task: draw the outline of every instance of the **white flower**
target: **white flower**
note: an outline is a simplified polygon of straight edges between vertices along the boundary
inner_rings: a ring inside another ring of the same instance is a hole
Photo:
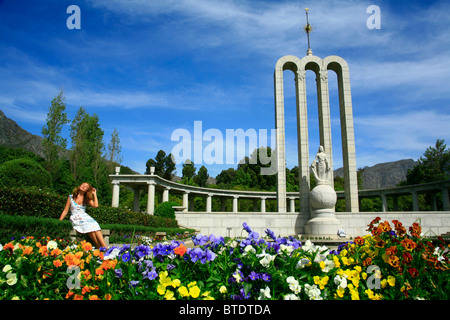
[[[106,256],[104,256],[104,260],[111,260],[116,259],[120,252],[120,249],[116,248],[115,248]]]
[[[315,252],[317,247],[308,239],[305,243],[305,244],[302,245],[302,249],[305,251],[310,252]]]
[[[289,289],[292,291],[296,294],[300,293],[301,291],[301,286],[299,284],[298,280],[297,280],[292,276],[291,276],[286,279],[289,285]]]
[[[321,296],[321,291],[315,284],[313,285],[305,284],[305,292],[308,296],[310,300],[323,300],[323,298]]]
[[[3,246],[4,245],[0,244],[0,253],[3,249]]]
[[[282,298],[285,300],[300,300],[300,298],[296,295],[292,293],[290,293],[286,295]]]
[[[5,273],[10,271],[11,269],[12,271],[12,267],[8,264],[7,266],[6,264],[2,270],[4,273],[5,271]]]
[[[336,275],[336,277],[334,279],[334,283],[340,287],[344,289],[347,287],[347,282],[346,275],[343,277],[338,276],[340,275]]]
[[[333,261],[326,259],[324,261],[324,268],[321,270],[326,273],[328,272],[335,267],[335,263]]]
[[[8,273],[6,276],[7,280],[6,281],[7,284],[11,286],[17,283],[17,277],[15,273]]]
[[[292,253],[292,252],[294,249],[294,247],[292,246],[281,244],[280,246],[280,250],[287,253],[288,254]]]
[[[246,255],[248,252],[255,253],[256,253],[256,249],[251,245],[247,245],[244,249],[244,254],[242,255]]]
[[[269,254],[265,254],[261,260],[260,261],[261,265],[262,265],[267,268],[269,266],[270,262],[274,260],[275,258],[276,257]]]
[[[270,289],[270,288],[266,286],[265,289],[260,289],[260,297],[259,295],[258,300],[269,299],[271,298]]]
[[[239,269],[238,268],[232,276],[236,279],[237,284],[238,283],[240,283],[241,279],[241,277]]]
[[[54,241],[52,240],[47,243],[47,248],[48,250],[52,250],[57,248],[57,243]]]

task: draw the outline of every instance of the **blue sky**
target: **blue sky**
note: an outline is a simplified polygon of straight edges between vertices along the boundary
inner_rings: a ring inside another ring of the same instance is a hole
[[[438,139],[450,140],[450,3],[446,1],[373,1],[338,0],[327,1],[185,0],[70,0],[27,1],[23,0],[0,0],[0,109],[27,131],[40,136],[52,98],[63,88],[66,99],[68,117],[72,120],[80,105],[99,116],[107,144],[114,128],[118,129],[122,147],[123,164],[143,174],[145,163],[161,149],[168,153],[180,142],[171,140],[172,133],[179,128],[194,134],[194,121],[201,121],[203,131],[214,129],[225,137],[227,129],[271,130],[275,127],[273,75],[275,64],[280,57],[290,54],[302,57],[306,54],[307,40],[302,28],[306,22],[304,10],[308,6],[310,22],[315,29],[311,35],[311,47],[314,54],[322,58],[331,55],[341,56],[349,63],[355,130],[357,167],[408,158],[417,159]],[[295,99],[292,72],[285,71],[287,167],[291,168],[297,164]],[[313,72],[307,71],[307,79],[310,156],[314,156],[319,144],[316,94]],[[333,159],[335,168],[342,166],[336,75],[329,73],[330,99],[332,111]],[[378,5],[381,13],[381,29],[368,29],[365,21],[372,15],[366,12],[369,5]],[[67,29],[66,22],[71,14],[65,11],[72,4],[80,7],[81,29]],[[215,176],[223,169],[236,166],[239,159],[234,159],[234,164],[214,164],[196,163],[197,169],[205,164],[211,176]],[[68,125],[63,133],[70,141]],[[203,141],[200,151],[211,142]]]

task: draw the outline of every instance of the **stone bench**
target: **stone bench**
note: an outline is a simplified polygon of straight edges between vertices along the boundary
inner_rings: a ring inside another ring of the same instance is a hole
[[[87,236],[88,238],[87,234],[83,234],[78,232],[74,229],[71,230],[70,235],[72,241],[79,241],[86,240],[91,242],[90,239],[86,239]],[[101,231],[106,245],[109,246],[110,229],[102,229]]]
[[[166,232],[156,232],[155,235],[155,241],[160,241],[165,240],[166,234]]]
[[[186,209],[186,207],[184,206],[172,206],[173,209],[175,209],[175,212],[180,213],[184,212]]]

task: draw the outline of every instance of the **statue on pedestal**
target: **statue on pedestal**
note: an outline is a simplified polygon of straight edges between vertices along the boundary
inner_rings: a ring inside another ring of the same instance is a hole
[[[311,171],[313,174],[317,182],[317,185],[320,185],[329,183],[330,179],[329,178],[330,168],[326,153],[325,154],[323,146],[320,146],[315,158],[310,167]]]

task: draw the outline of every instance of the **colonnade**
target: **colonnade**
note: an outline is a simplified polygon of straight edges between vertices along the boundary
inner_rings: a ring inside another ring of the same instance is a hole
[[[232,199],[232,212],[235,213],[239,212],[239,201],[243,199],[249,199],[253,201],[252,212],[266,213],[267,201],[272,200],[277,200],[277,192],[230,190],[208,188],[204,188],[182,184],[164,179],[154,174],[152,170],[150,175],[121,175],[117,170],[115,175],[110,175],[113,187],[112,207],[119,207],[119,195],[120,185],[124,186],[134,191],[134,198],[133,211],[139,211],[139,196],[141,191],[146,191],[148,196],[146,213],[153,214],[155,209],[155,199],[157,192],[162,193],[162,202],[169,201],[169,194],[178,194],[182,195],[182,205],[176,208],[178,212],[194,212],[194,197],[202,197],[206,198],[206,207],[204,212],[213,213],[213,198],[220,198],[220,212],[226,212],[226,203],[227,199]],[[388,212],[388,199],[392,197],[394,205],[394,211],[398,210],[398,196],[412,196],[413,211],[420,211],[419,202],[419,194],[430,194],[432,199],[432,210],[437,211],[437,195],[440,194],[442,201],[443,211],[450,211],[450,205],[448,192],[450,188],[450,180],[447,181],[416,185],[373,190],[358,190],[359,201],[365,198],[381,198],[382,207],[381,212]],[[286,212],[297,212],[309,214],[300,210],[296,210],[296,207],[302,208],[300,201],[298,192],[286,192],[287,208]],[[346,200],[344,191],[337,191],[337,198]]]

